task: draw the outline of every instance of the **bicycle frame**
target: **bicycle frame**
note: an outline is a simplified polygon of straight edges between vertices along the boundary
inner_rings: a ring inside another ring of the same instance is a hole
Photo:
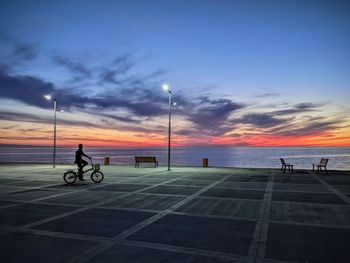
[[[82,174],[84,174],[90,171],[95,171],[96,169],[94,167],[94,163],[93,165],[92,159],[90,159],[90,163],[92,168],[90,168],[84,171],[82,171]],[[78,173],[79,171],[79,166],[78,168]]]

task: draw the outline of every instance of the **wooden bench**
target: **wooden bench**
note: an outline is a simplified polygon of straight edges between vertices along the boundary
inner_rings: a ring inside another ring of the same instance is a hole
[[[280,158],[281,164],[282,162],[282,166],[281,171],[282,169],[285,174],[286,170],[287,169],[293,173],[294,173],[293,166],[294,165],[285,162],[283,158]]]
[[[140,166],[138,165],[141,163],[154,163],[156,168],[157,166],[158,168],[158,160],[157,162],[156,157],[150,156],[135,156],[135,168]]]
[[[328,173],[328,172],[326,168],[327,164],[329,159],[321,158],[320,163],[318,164],[313,164],[313,172],[315,169],[315,165],[317,168],[317,173],[318,173],[323,170],[321,168],[323,167],[325,170],[327,175]]]

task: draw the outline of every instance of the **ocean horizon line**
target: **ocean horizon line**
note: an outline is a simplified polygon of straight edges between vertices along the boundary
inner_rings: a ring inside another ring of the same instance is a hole
[[[265,149],[272,148],[317,148],[322,149],[322,148],[326,149],[331,148],[350,148],[350,144],[349,146],[282,146],[250,146],[252,145],[243,146],[215,145],[195,145],[193,146],[189,145],[183,146],[175,146],[175,145],[170,148],[267,148]],[[141,146],[137,147],[131,146],[133,147],[121,146],[92,146],[84,145],[85,148],[94,149],[94,148],[99,149],[167,149],[169,146]],[[4,144],[0,144],[0,148],[53,148],[53,145],[26,145]],[[67,148],[71,149],[72,148],[76,148],[78,144],[75,146],[56,146],[56,148],[60,148],[62,149]]]

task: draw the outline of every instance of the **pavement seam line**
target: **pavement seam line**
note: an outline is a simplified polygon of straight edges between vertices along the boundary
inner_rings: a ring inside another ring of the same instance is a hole
[[[254,262],[259,258],[264,258],[265,254],[266,245],[268,229],[269,222],[268,219],[270,210],[270,206],[272,197],[273,181],[273,177],[271,177],[269,182],[267,183],[264,195],[264,198],[261,204],[260,211],[260,219],[257,220],[256,226],[250,246],[248,254],[249,255],[254,258]]]

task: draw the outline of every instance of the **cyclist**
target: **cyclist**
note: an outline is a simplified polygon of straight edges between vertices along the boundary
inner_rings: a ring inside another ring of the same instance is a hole
[[[91,157],[90,157],[83,152],[83,144],[79,144],[78,146],[78,150],[76,152],[75,162],[78,165],[79,169],[79,180],[84,181],[83,176],[83,168],[89,163],[86,161],[82,158],[83,156],[89,158],[91,161]]]

